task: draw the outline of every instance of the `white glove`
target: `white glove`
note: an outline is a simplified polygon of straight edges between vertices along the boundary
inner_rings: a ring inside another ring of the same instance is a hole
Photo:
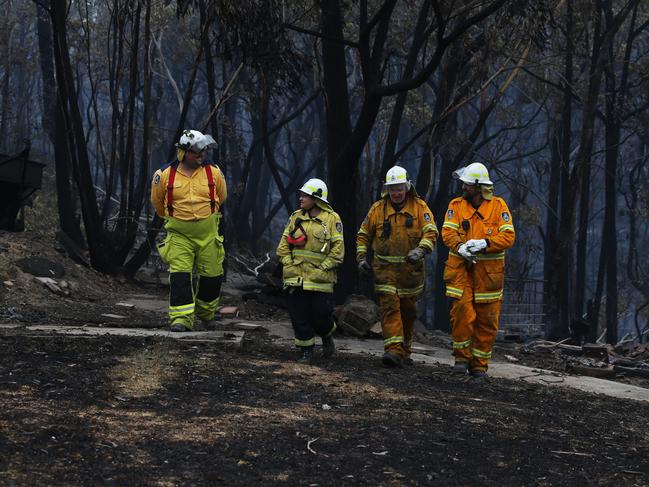
[[[474,239],[466,241],[466,245],[467,249],[473,254],[476,254],[487,248],[487,241],[484,239]]]
[[[475,263],[476,262],[473,253],[469,251],[467,247],[467,243],[463,243],[458,249],[458,254],[463,257],[467,261]]]

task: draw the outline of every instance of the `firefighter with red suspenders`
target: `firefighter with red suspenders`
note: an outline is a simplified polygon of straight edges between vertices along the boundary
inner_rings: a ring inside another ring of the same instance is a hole
[[[224,258],[223,237],[219,234],[220,206],[225,202],[227,195],[226,181],[222,172],[215,164],[203,161],[205,152],[216,144],[212,136],[193,130],[184,130],[177,145],[177,159],[168,166],[155,172],[151,189],[151,202],[157,214],[165,220],[166,239],[158,247],[161,258],[169,267],[170,296],[169,301],[169,317],[172,331],[179,332],[213,328],[215,312],[218,306],[223,275],[223,262]],[[192,283],[192,276],[195,271],[198,281],[195,289]]]

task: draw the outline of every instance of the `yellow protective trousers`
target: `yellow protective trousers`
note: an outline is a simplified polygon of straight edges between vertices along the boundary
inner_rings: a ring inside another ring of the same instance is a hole
[[[486,371],[498,330],[501,301],[497,301],[485,303],[475,302],[473,288],[469,281],[465,286],[461,297],[453,299],[450,316],[453,353],[456,362],[468,362],[469,370]]]
[[[165,226],[167,235],[163,243],[158,246],[161,258],[169,267],[170,279],[169,318],[172,325],[179,323],[192,330],[195,316],[203,320],[213,319],[219,303],[221,282],[222,282],[224,257],[223,238],[218,232],[220,214],[216,213],[205,219],[194,221],[183,221],[168,217]],[[195,271],[198,281],[195,290],[192,281],[192,275]]]
[[[402,358],[410,357],[414,331],[414,324],[417,316],[416,301],[416,296],[401,297],[395,294],[377,294],[382,318],[382,331],[384,339],[384,350],[397,355]]]

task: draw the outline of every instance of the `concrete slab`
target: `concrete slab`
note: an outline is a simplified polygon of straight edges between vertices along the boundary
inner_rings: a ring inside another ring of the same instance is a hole
[[[166,314],[168,310],[168,302],[157,298],[145,295],[133,295],[129,301],[129,304],[133,304],[137,308],[145,310],[152,311],[161,312]]]
[[[39,331],[65,335],[80,336],[96,336],[109,335],[122,336],[145,337],[155,336],[175,339],[180,340],[226,343],[239,346],[245,333],[244,331],[214,331],[192,332],[175,333],[167,330],[155,329],[122,328],[106,327],[75,327],[52,325],[36,325],[25,327],[30,331]]]
[[[613,397],[649,402],[649,389],[639,387],[603,379],[581,376],[575,376],[508,363],[491,362],[489,371],[489,375],[494,378],[504,378],[551,386],[569,387],[591,393],[602,394]],[[432,365],[453,365],[453,360],[450,350],[414,343],[412,357],[415,362]],[[380,356],[383,352],[383,345],[382,340],[365,340],[348,338],[336,339],[337,346],[340,351],[376,356]],[[275,322],[247,321],[241,325],[258,325],[268,330],[270,335],[279,343],[289,345],[293,343],[293,331],[290,322]],[[158,299],[152,299],[145,295],[135,296],[128,301],[139,307],[149,310],[167,312],[167,303]],[[140,332],[148,332],[161,333],[165,336],[172,336],[171,332],[165,332],[154,330],[140,330]],[[204,333],[219,333],[217,332],[193,332],[181,334],[188,339],[193,335]],[[99,328],[98,330],[107,330],[107,328]]]
[[[5,323],[7,324],[0,324],[0,329],[9,329],[20,328],[24,326],[25,325],[19,324]]]
[[[491,362],[489,370],[489,375],[494,378],[504,378],[551,386],[558,386],[569,387],[591,393],[602,394],[613,397],[649,402],[649,389],[607,380],[582,376],[576,376],[514,364],[495,362]],[[417,363],[422,363],[430,365],[452,365],[454,361],[449,350],[416,344],[412,347],[422,350],[425,346],[425,353],[412,353],[412,359]],[[383,352],[383,346],[382,341],[342,339],[335,340],[339,350],[354,353],[361,353],[379,357]]]
[[[233,323],[233,325],[232,326],[240,330],[256,330],[261,329],[264,327],[260,324],[259,324],[240,322],[242,323]]]

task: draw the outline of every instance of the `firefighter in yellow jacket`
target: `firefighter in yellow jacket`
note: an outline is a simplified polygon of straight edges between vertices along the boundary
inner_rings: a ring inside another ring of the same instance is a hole
[[[185,130],[177,144],[177,159],[165,168],[158,170],[154,175],[151,191],[151,201],[157,214],[165,220],[166,238],[158,248],[161,258],[169,267],[170,296],[169,301],[169,317],[172,331],[178,332],[213,328],[215,324],[213,320],[218,306],[223,273],[224,250],[223,239],[218,230],[220,219],[219,207],[226,201],[227,191],[224,175],[216,165],[203,161],[205,151],[216,144],[211,136],[195,130]],[[191,276],[195,270],[198,281],[195,294]],[[199,322],[194,325],[197,317]]]
[[[276,252],[283,266],[283,284],[286,292],[289,311],[295,336],[295,344],[301,351],[297,362],[308,363],[312,360],[316,333],[322,337],[323,357],[331,357],[335,351],[335,345],[332,336],[336,328],[332,318],[333,308],[333,289],[337,280],[336,267],[343,261],[344,255],[343,226],[339,215],[334,212],[327,199],[328,193],[326,184],[321,179],[310,179],[301,187],[299,199],[300,208],[291,215],[282,235]]]
[[[384,345],[383,363],[388,366],[401,366],[405,363],[412,364],[410,357],[416,314],[416,302],[424,288],[424,256],[433,250],[438,234],[432,213],[426,204],[417,194],[403,167],[395,166],[386,173],[384,196],[371,207],[357,234],[357,262],[361,274],[374,273],[374,289],[377,294],[382,316],[382,326]],[[373,261],[370,267],[367,256],[370,245],[373,252]]]
[[[511,214],[504,200],[493,195],[493,186],[486,168],[482,163],[473,163],[453,174],[462,182],[462,197],[455,198],[449,204],[442,229],[442,240],[450,250],[444,273],[446,295],[452,299],[451,315],[452,345],[455,362],[453,372],[464,374],[468,372],[475,378],[485,377],[498,329],[500,308],[503,294],[505,259],[505,251],[514,245],[515,233]]]

